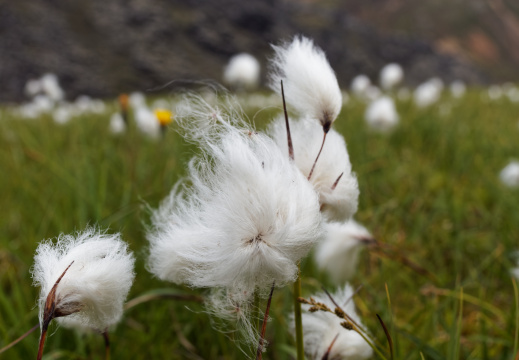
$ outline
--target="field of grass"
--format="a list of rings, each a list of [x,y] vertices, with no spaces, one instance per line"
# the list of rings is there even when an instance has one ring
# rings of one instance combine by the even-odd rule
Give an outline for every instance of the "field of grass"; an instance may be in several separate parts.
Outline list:
[[[418,111],[411,103],[397,103],[402,124],[387,137],[370,131],[363,121],[364,104],[354,101],[344,108],[334,127],[345,136],[354,170],[357,174],[361,192],[357,220],[369,228],[380,242],[388,244],[390,250],[383,257],[379,250],[364,251],[352,284],[362,287],[355,298],[359,313],[372,335],[387,354],[386,338],[376,316],[380,315],[388,327],[395,345],[395,359],[515,359],[519,344],[519,298],[509,270],[516,265],[514,252],[519,249],[519,191],[503,187],[497,175],[512,157],[519,157],[519,105],[505,101],[483,102],[475,89],[460,100],[441,100],[452,105],[450,114],[442,117],[437,106]],[[79,118],[63,126],[55,125],[49,116],[34,120],[18,120],[1,111],[0,118],[0,328],[0,349],[38,323],[36,303],[39,289],[32,286],[30,270],[35,249],[40,241],[97,224],[110,232],[121,232],[137,257],[137,275],[129,299],[157,289],[168,289],[171,293],[204,295],[204,291],[193,290],[156,280],[145,269],[147,246],[145,227],[149,222],[149,207],[156,207],[178,179],[185,174],[185,166],[196,149],[183,141],[172,125],[162,141],[149,140],[132,128],[123,136],[114,137],[108,131],[108,116],[96,115]],[[128,310],[122,321],[111,334],[113,359],[240,359],[245,357],[227,335],[215,331],[201,303],[187,300],[160,299],[142,303]],[[104,359],[103,338],[97,334],[82,334],[52,325],[43,359]],[[291,287],[274,292],[267,337],[270,343],[264,359],[291,359],[295,344],[287,330],[287,315],[292,307]],[[310,256],[302,263],[303,295],[307,297],[325,287],[333,291],[333,285],[316,268]],[[36,356],[39,335],[38,330],[1,355],[2,359],[30,359]],[[268,110],[254,116],[259,128],[263,128],[276,111]]]

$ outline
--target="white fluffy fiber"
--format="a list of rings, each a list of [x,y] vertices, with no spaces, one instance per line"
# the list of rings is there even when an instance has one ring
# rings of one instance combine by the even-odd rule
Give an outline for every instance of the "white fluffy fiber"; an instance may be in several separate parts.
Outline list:
[[[75,236],[71,235],[60,235],[55,243],[51,241],[44,241],[37,248],[32,273],[34,284],[41,287],[39,301],[40,315],[40,325],[43,320],[43,313],[47,296],[57,280],[68,266],[73,262],[57,287],[56,296],[56,308],[64,312],[81,308],[81,310],[68,316],[71,322],[80,323],[87,327],[103,331],[120,320],[123,312],[123,303],[131,287],[134,277],[134,258],[126,243],[121,240],[119,234],[110,235],[102,233],[93,228],[89,228]],[[62,318],[57,318],[59,323]]]
[[[386,65],[381,69],[380,76],[380,83],[381,87],[385,90],[389,90],[393,89],[403,81],[404,76],[404,72],[402,68],[399,64],[391,63]]]
[[[365,340],[355,330],[347,330],[340,325],[344,320],[331,313],[320,311],[315,312],[304,312],[302,316],[303,326],[304,346],[305,352],[310,360],[320,360],[326,352],[328,348],[336,336],[339,335],[329,354],[329,359],[352,360],[361,360],[370,358],[373,354],[373,350]],[[334,299],[349,316],[360,326],[362,326],[360,319],[355,310],[355,306],[352,298],[353,294],[352,287],[347,284],[332,295]],[[321,293],[312,297],[317,301],[326,304],[330,309],[334,310],[335,306],[325,293]],[[310,305],[303,305],[304,308]]]
[[[370,81],[369,77],[363,74],[362,74],[355,76],[352,81],[350,86],[351,90],[356,96],[363,97],[365,96],[366,92],[371,85],[371,81]]]
[[[464,82],[460,80],[456,80],[451,83],[449,88],[451,93],[454,98],[460,98],[464,96],[466,92],[466,86]]]
[[[337,222],[324,223],[325,235],[324,240],[317,245],[315,256],[315,260],[319,268],[326,271],[329,275],[334,283],[341,285],[353,277],[357,270],[358,258],[363,246],[368,241],[373,240],[372,236],[366,228],[353,220],[341,223]]]
[[[122,116],[121,113],[117,112],[113,113],[110,119],[109,128],[111,133],[115,135],[123,133],[126,129],[126,125]]]
[[[439,99],[444,86],[442,81],[437,78],[432,78],[418,86],[413,93],[413,97],[415,105],[420,108],[424,108],[436,103]]]
[[[229,131],[214,142],[207,142],[205,150],[208,156],[194,159],[191,163],[190,172],[191,187],[177,186],[152,217],[153,229],[146,235],[151,244],[149,263],[150,271],[161,279],[196,287],[226,287],[235,293],[234,289],[269,289],[275,279],[277,287],[294,280],[297,275],[297,263],[321,237],[321,222],[317,195],[307,180],[267,136],[235,129]]]
[[[246,53],[241,53],[232,57],[225,68],[223,76],[224,82],[237,88],[246,89],[253,89],[258,86],[260,78],[260,65],[258,60],[250,54]]]
[[[134,110],[135,121],[138,129],[144,134],[153,139],[157,139],[160,135],[160,125],[154,113],[149,109],[145,106],[141,106]]]
[[[519,161],[511,161],[506,167],[502,169],[499,176],[502,183],[507,186],[512,188],[519,187]]]
[[[319,199],[323,213],[329,220],[348,220],[357,210],[359,192],[357,178],[353,172],[343,136],[332,128],[328,134],[320,157],[316,165],[310,181],[319,194]],[[291,121],[290,125],[295,157],[295,163],[305,177],[307,177],[318,153],[322,142],[322,133],[318,124],[308,119],[303,119],[296,121]],[[279,118],[270,125],[269,132],[277,144],[288,157],[288,151],[286,130],[284,118]],[[343,174],[335,189],[331,188],[341,174]]]
[[[283,80],[285,100],[303,116],[318,120],[324,128],[329,128],[340,112],[342,105],[342,95],[334,72],[327,60],[324,52],[314,44],[312,40],[304,37],[295,37],[291,43],[286,43],[280,46],[273,46],[275,54],[271,60],[270,87],[279,94],[281,94],[280,80]]]
[[[387,96],[383,96],[370,103],[365,112],[365,119],[368,125],[374,130],[381,132],[388,132],[394,128],[398,124],[399,120],[399,116],[397,112],[395,104],[392,98]]]

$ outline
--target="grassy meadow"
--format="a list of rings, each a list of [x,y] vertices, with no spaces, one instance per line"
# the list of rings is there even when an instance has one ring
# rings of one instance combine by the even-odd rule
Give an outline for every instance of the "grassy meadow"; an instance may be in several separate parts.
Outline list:
[[[351,99],[333,126],[345,136],[353,168],[357,175],[361,192],[356,219],[367,227],[384,247],[364,250],[352,286],[363,286],[355,297],[359,314],[384,353],[389,355],[386,338],[375,314],[380,315],[390,331],[394,344],[395,359],[515,359],[519,346],[519,294],[509,271],[517,265],[513,253],[519,249],[519,190],[507,188],[500,183],[498,173],[513,157],[519,158],[519,106],[504,99],[491,102],[482,100],[478,90],[471,90],[462,99],[454,100],[445,94],[440,104],[419,111],[411,102],[397,102],[401,123],[389,136],[369,131],[363,119],[365,104]],[[144,228],[149,224],[150,207],[154,209],[186,171],[185,165],[197,150],[176,134],[174,122],[162,140],[153,141],[140,134],[134,126],[121,136],[111,135],[108,128],[109,114],[82,116],[61,127],[48,116],[32,120],[17,119],[4,110],[0,110],[0,339],[0,349],[38,323],[37,297],[39,289],[33,287],[30,272],[36,247],[40,241],[97,224],[110,232],[121,232],[137,257],[136,278],[128,299],[161,289],[186,299],[162,298],[140,303],[127,310],[121,323],[110,333],[112,359],[240,359],[245,357],[232,340],[233,335],[213,330],[214,320],[205,313],[203,305],[186,295],[204,295],[204,291],[178,286],[155,279],[146,270],[147,243]],[[44,359],[104,359],[104,339],[96,333],[82,334],[53,325],[46,343]],[[291,286],[274,292],[267,338],[270,343],[264,359],[292,359],[295,352],[293,339],[288,332],[287,317],[292,308]],[[324,287],[333,291],[333,285],[316,268],[310,255],[302,264],[303,295],[307,297]],[[30,359],[36,356],[39,335],[37,331],[0,356],[4,359]],[[246,110],[262,129],[280,109]],[[450,114],[445,114],[445,106],[450,106]]]

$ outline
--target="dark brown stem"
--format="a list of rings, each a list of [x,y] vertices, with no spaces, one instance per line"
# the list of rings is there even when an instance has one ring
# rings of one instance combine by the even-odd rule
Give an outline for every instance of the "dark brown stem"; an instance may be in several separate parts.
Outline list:
[[[389,332],[385,324],[381,318],[377,313],[376,315],[380,323],[383,328],[385,334],[388,341],[390,352],[390,356],[392,360],[394,358],[393,353],[393,342]]]
[[[25,338],[33,332],[39,327],[39,324],[36,324],[36,325],[24,334],[9,344],[4,347],[0,349],[0,354],[4,352],[12,347]]]
[[[109,336],[107,330],[105,330],[102,334],[105,344],[105,360],[110,360],[110,343]]]
[[[326,352],[321,359],[322,360],[328,360],[331,352],[331,350],[333,346],[338,338],[340,334],[339,332],[334,338],[328,348]]]
[[[335,189],[337,186],[344,173],[345,172],[341,173],[334,183],[333,184],[331,188],[332,191],[335,190]]]
[[[294,151],[293,146],[290,129],[288,115],[286,105],[284,91],[283,82],[281,79],[281,92],[282,96],[284,113],[286,126],[287,134],[288,149],[289,153],[289,158],[294,161]]]
[[[262,326],[259,343],[257,351],[257,355],[256,360],[261,360],[262,356],[264,340],[268,318],[273,293],[275,285],[275,282],[273,282],[271,290],[269,296],[265,313]]]
[[[327,132],[324,132],[322,144],[319,151],[317,156],[313,164],[309,174],[308,176],[308,180],[310,180],[317,162],[320,156],[323,149],[326,138]]]
[[[45,326],[42,328],[42,332],[40,338],[39,347],[37,356],[37,360],[41,360],[43,355],[43,350],[47,332],[47,326]]]

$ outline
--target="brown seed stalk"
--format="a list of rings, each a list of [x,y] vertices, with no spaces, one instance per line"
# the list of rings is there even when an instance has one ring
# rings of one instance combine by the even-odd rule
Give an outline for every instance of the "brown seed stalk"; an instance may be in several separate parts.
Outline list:
[[[268,318],[273,293],[275,285],[275,282],[273,282],[271,290],[269,296],[265,313],[261,331],[259,343],[257,351],[257,355],[256,360],[261,360],[262,356],[264,340]]]
[[[294,151],[293,146],[290,129],[288,115],[286,105],[285,97],[284,93],[283,80],[281,80],[281,92],[282,96],[284,113],[286,126],[287,134],[288,149],[289,153],[289,158],[294,161]]]

